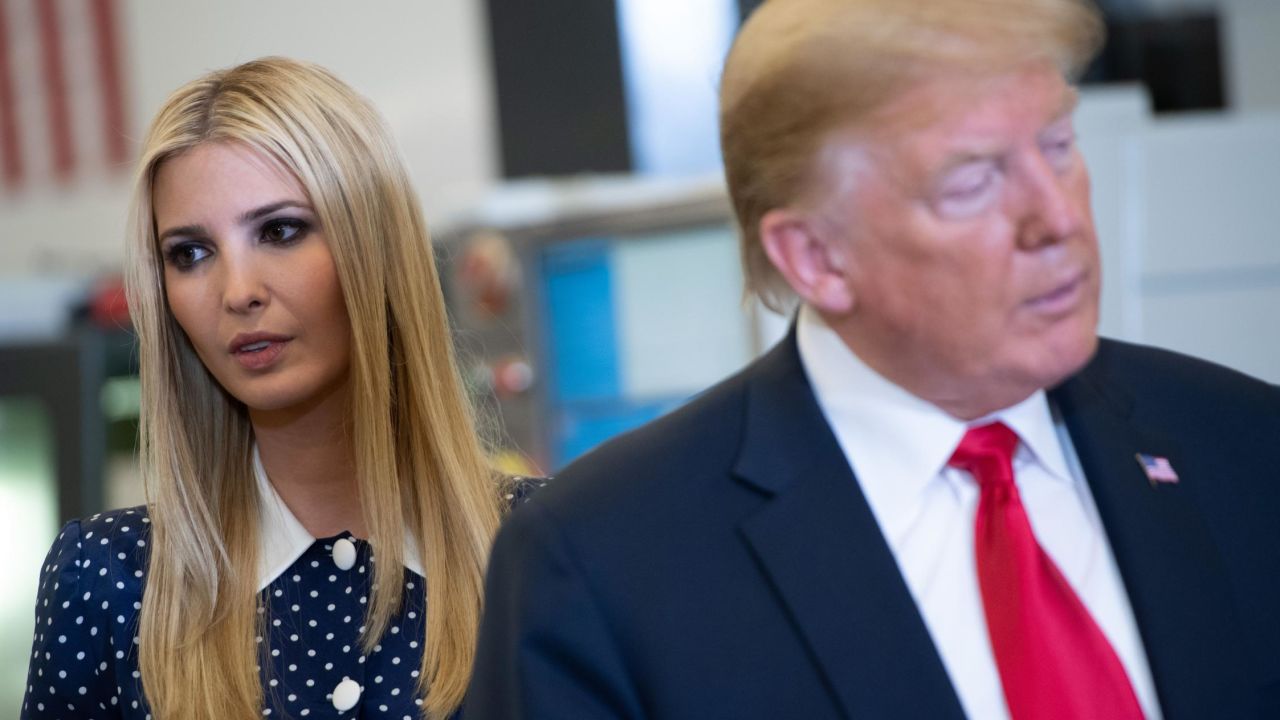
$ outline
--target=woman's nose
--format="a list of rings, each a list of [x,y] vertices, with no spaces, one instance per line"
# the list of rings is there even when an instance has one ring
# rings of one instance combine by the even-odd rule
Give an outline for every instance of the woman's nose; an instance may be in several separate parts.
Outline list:
[[[265,307],[269,298],[269,292],[260,274],[252,263],[233,259],[224,264],[224,282],[223,295],[224,305],[227,311],[240,314],[250,313]]]

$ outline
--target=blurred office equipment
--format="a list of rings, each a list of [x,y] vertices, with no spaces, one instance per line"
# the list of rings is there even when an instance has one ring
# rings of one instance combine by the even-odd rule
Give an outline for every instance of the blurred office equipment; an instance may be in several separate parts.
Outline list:
[[[96,513],[107,507],[140,503],[142,495],[134,458],[138,405],[135,355],[118,279],[45,278],[0,280],[0,542],[7,550],[4,579],[0,588],[0,708],[19,707],[31,637],[32,606],[40,563],[59,526],[69,519]]]
[[[56,494],[49,479],[54,473],[51,423],[49,413],[40,401],[29,397],[0,394],[0,528],[0,539],[6,546],[6,571],[0,574],[0,671],[0,709],[15,716],[25,689],[26,667],[32,636],[33,603],[36,595],[37,577],[45,552],[57,531],[55,510]]]
[[[1224,109],[1229,105],[1225,80],[1221,22],[1216,10],[1179,8],[1164,12],[1156,12],[1151,9],[1118,8],[1103,2],[1107,15],[1107,43],[1085,76],[1086,83],[1140,83],[1148,90],[1155,113],[1164,113]]]
[[[467,376],[506,432],[505,441],[544,472],[558,468],[605,439],[657,417],[746,363],[767,341],[753,306],[743,306],[736,233],[719,179],[661,182],[622,178],[516,184],[494,195],[489,204],[442,236],[442,270]],[[501,293],[476,287],[476,253],[492,257],[502,254],[478,249],[504,242],[512,269],[478,273],[483,277],[506,276],[511,285]],[[504,291],[510,298],[493,302]]]
[[[487,0],[487,16],[502,176],[510,178],[590,172],[626,172],[632,168],[629,153],[616,9],[613,2],[577,2],[573,0],[547,0],[533,3],[516,0]]]
[[[54,517],[61,521],[105,510],[110,495],[138,496],[134,490],[109,488],[107,469],[112,451],[132,456],[134,442],[131,435],[137,415],[136,358],[122,291],[117,278],[94,281],[76,279],[11,281],[0,283],[0,330],[0,399],[32,410],[18,415],[29,426],[34,417],[46,417],[46,436],[52,452],[47,461],[51,471]],[[111,425],[125,420],[123,431]],[[0,463],[13,457],[0,455]],[[20,446],[9,450],[25,453]]]
[[[570,0],[547,0],[535,4],[513,0],[487,0],[503,177],[568,176],[577,173],[633,172],[640,175],[696,177],[718,169],[717,103],[720,65],[741,19],[740,0],[623,0],[584,4]]]
[[[784,332],[787,320],[740,303],[742,281],[735,232],[720,179],[674,180],[583,177],[565,180],[523,181],[507,185],[441,235],[446,289],[474,387],[507,432],[506,440],[545,472],[556,469],[599,442],[665,412],[739,367]],[[1280,118],[1274,114],[1191,114],[1156,116],[1145,88],[1132,86],[1086,87],[1075,121],[1092,177],[1094,212],[1104,262],[1101,333],[1201,356],[1275,382],[1280,380],[1280,338],[1273,308],[1280,307],[1280,243],[1274,242],[1275,213],[1265,194],[1280,184]],[[487,272],[466,269],[486,256],[491,267]]]

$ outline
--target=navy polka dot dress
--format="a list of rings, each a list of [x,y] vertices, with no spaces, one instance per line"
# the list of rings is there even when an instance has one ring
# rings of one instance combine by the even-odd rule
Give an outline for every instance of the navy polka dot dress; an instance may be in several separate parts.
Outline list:
[[[262,665],[266,717],[419,719],[422,701],[417,692],[425,624],[423,578],[413,570],[404,569],[404,602],[380,642],[367,655],[361,644],[373,561],[368,543],[346,534],[316,540],[260,592],[258,611],[267,618],[265,635],[256,638],[271,661]],[[140,507],[104,513],[66,524],[55,541],[42,569],[36,608],[36,628],[21,719],[150,719],[138,668],[138,621],[148,556],[149,518]],[[519,503],[544,481],[521,479],[509,499]]]

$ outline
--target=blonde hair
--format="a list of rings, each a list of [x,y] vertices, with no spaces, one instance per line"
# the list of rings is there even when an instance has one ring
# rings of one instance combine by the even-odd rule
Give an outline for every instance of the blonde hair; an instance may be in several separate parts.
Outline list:
[[[206,142],[232,142],[248,147],[292,173],[306,191],[330,245],[351,323],[351,424],[362,512],[377,559],[364,644],[370,652],[402,603],[403,541],[407,529],[419,544],[428,596],[420,684],[427,717],[444,717],[460,705],[469,680],[478,629],[486,557],[502,513],[504,490],[487,466],[457,369],[443,300],[424,221],[401,160],[381,119],[366,101],[330,73],[313,65],[281,58],[266,58],[205,76],[177,90],[161,108],[145,139],[136,183],[127,266],[128,298],[140,345],[142,400],[140,454],[152,521],[152,548],[139,628],[140,675],[155,718],[260,717],[265,695],[255,665],[266,662],[256,645],[258,495],[251,468],[252,432],[245,408],[221,388],[206,371],[167,307],[151,200],[156,170],[167,159]]]
[[[915,83],[940,70],[983,75],[1009,71],[1029,62],[1051,61],[1068,77],[1080,72],[1101,46],[1104,25],[1091,0],[766,0],[746,21],[725,61],[720,100],[721,143],[729,192],[741,230],[741,254],[748,294],[756,294],[769,308],[783,309],[792,293],[763,250],[758,226],[765,213],[801,199],[818,180],[814,163],[826,136],[834,130],[854,126]]]

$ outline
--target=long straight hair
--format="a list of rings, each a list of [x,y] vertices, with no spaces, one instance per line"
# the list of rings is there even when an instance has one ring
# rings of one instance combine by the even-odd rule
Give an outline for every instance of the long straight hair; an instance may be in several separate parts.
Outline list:
[[[157,168],[166,160],[203,143],[238,143],[290,172],[306,191],[330,244],[352,328],[350,424],[362,513],[377,560],[363,643],[370,652],[401,605],[405,531],[416,540],[424,566],[427,604],[420,685],[426,717],[441,718],[459,707],[470,677],[482,600],[483,576],[489,547],[502,514],[504,487],[488,466],[475,430],[475,419],[458,374],[447,316],[424,221],[401,160],[381,119],[363,98],[318,66],[281,58],[266,58],[204,76],[177,90],[161,108],[145,139],[136,180],[126,272],[127,295],[140,346],[141,390],[140,460],[150,508],[152,545],[139,628],[140,669],[145,694],[157,720],[261,716],[265,695],[255,665],[266,662],[257,646],[258,493],[251,466],[252,431],[245,407],[222,388],[206,370],[168,308],[151,202]]]

